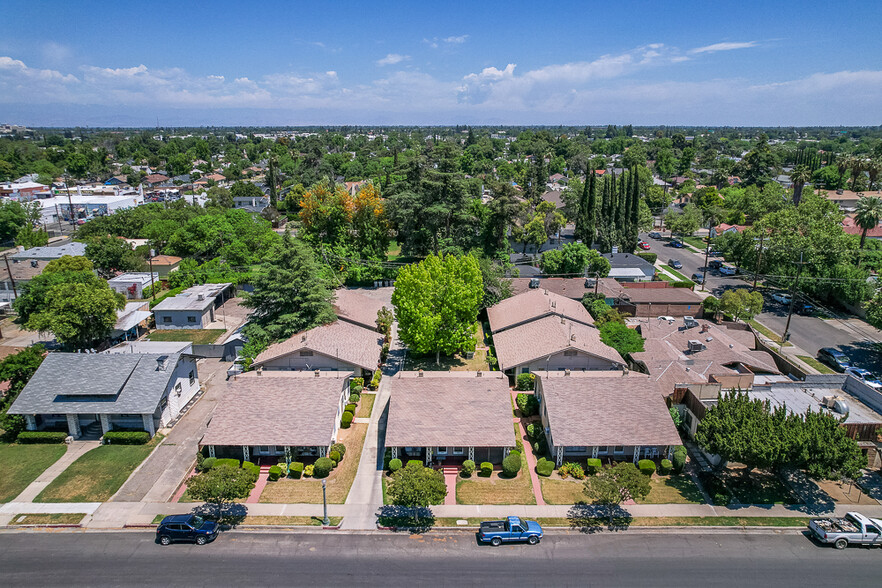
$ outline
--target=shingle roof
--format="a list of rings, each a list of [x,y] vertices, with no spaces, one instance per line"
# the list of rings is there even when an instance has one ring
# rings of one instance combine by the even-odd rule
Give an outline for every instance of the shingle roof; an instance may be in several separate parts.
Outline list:
[[[328,446],[331,442],[338,416],[343,388],[348,382],[348,373],[336,372],[330,377],[327,371],[317,378],[310,372],[266,372],[258,377],[254,372],[227,382],[226,391],[215,410],[200,445],[239,445]]]
[[[356,324],[372,330],[377,330],[376,321],[379,310],[384,306],[391,311],[393,308],[391,302],[391,293],[394,288],[384,288],[371,290],[342,288],[335,291],[336,299],[334,303],[335,310],[339,318]]]
[[[130,413],[154,413],[180,358],[181,354],[97,354],[49,353],[9,410],[11,414],[82,413],[103,413],[107,414]],[[161,356],[165,358],[164,369],[158,369],[158,360]]]
[[[501,369],[506,370],[569,349],[576,349],[614,363],[625,364],[624,360],[616,350],[602,343],[598,329],[576,322],[554,316],[549,316],[526,324],[510,328],[493,335],[493,339]]]
[[[602,255],[610,262],[612,269],[625,268],[636,268],[650,275],[654,273],[655,269],[653,265],[646,260],[634,254],[624,253],[610,253]]]
[[[417,372],[401,372],[389,382],[391,394],[385,441],[387,447],[426,446],[489,447],[515,447],[515,438],[512,420],[510,392],[507,378],[500,372],[483,372],[481,378],[474,372],[427,372],[420,378]]]
[[[9,270],[11,270],[13,279],[17,282],[24,281],[28,281],[41,274],[43,270],[49,262],[45,260],[24,260],[26,261],[11,262],[8,271],[5,263],[0,263],[0,281],[5,281],[9,280]],[[17,288],[21,287],[17,283]]]
[[[551,437],[555,446],[628,446],[679,445],[681,441],[659,388],[648,376],[631,372],[626,377],[620,374],[612,375],[608,372],[574,372],[569,376],[554,373],[536,372],[541,379],[542,397],[546,407]]]
[[[594,323],[593,318],[581,303],[567,297],[559,295],[541,288],[536,288],[506,299],[487,309],[487,313],[492,332],[496,333],[516,325],[551,315],[563,316],[578,322],[590,325]]]
[[[307,349],[365,369],[374,370],[379,363],[382,344],[382,337],[378,332],[369,330],[351,323],[339,320],[294,335],[286,340],[272,345],[256,357],[253,364],[256,366],[277,358],[297,352],[302,349]]]
[[[551,292],[580,302],[585,293],[593,293],[595,288],[585,286],[586,278],[539,278],[540,282],[539,289],[546,289]],[[604,294],[608,297],[613,297],[624,288],[612,278],[601,278],[597,288],[598,292]],[[516,295],[532,290],[529,286],[531,278],[515,278],[511,280],[512,293]]]
[[[667,288],[624,288],[619,298],[622,300],[637,304],[696,304],[696,314],[698,310],[697,305],[701,304],[702,298],[696,294],[689,288],[677,288],[669,287]]]

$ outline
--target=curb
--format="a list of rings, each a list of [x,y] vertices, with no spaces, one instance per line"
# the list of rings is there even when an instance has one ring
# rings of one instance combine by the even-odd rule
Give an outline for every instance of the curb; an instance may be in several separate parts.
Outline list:
[[[546,527],[542,529],[555,535],[569,534],[574,532],[580,534],[593,534],[633,532],[641,534],[653,534],[702,533],[706,532],[719,534],[736,533],[771,534],[778,534],[784,532],[805,531],[805,526],[778,527],[764,526],[632,526],[621,529],[609,529],[605,527],[591,531],[587,533],[579,527]],[[378,527],[378,530],[382,531],[399,533],[404,532],[413,532],[417,534],[424,534],[436,531],[448,533],[452,532],[477,533],[478,527],[472,527],[433,527],[425,531],[411,530],[410,528]]]
[[[0,529],[30,529],[45,528],[49,529],[54,528],[81,528],[84,526],[81,524],[28,524],[24,525],[8,525],[0,526]]]

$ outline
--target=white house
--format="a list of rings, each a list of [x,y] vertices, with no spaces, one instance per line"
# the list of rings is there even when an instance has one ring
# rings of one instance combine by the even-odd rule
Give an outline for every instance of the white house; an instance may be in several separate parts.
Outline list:
[[[159,272],[132,272],[122,274],[107,281],[112,290],[124,295],[129,299],[140,299],[145,298],[144,294],[144,290],[160,283]]]

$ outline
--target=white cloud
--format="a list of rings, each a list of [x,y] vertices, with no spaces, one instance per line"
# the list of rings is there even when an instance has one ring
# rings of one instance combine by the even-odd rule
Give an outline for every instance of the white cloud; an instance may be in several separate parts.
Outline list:
[[[375,62],[379,66],[394,65],[410,59],[410,56],[393,53],[389,53],[383,58]]]
[[[466,35],[454,36],[450,36],[443,39],[442,38],[443,42],[451,44],[462,44],[466,42],[469,36],[470,35],[464,34]]]
[[[722,42],[688,50],[688,53],[693,54],[709,53],[723,51],[727,51],[755,47],[758,45],[756,41],[751,41],[747,42]]]

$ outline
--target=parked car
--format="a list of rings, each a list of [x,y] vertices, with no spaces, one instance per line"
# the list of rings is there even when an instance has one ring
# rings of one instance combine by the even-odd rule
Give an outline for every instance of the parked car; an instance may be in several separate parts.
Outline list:
[[[645,250],[649,250],[650,248],[650,244],[642,240],[637,242],[639,243],[637,244],[639,248]]]
[[[701,272],[696,272],[692,274],[691,280],[696,283],[699,284],[703,284],[704,280],[704,276]]]
[[[681,261],[677,259],[672,258],[668,260],[668,265],[673,268],[676,269],[682,269],[682,265]]]
[[[876,545],[882,546],[882,519],[872,519],[856,512],[849,512],[842,518],[822,518],[812,519],[809,524],[809,531],[821,542],[834,545],[837,549],[844,549],[850,544],[858,544],[871,546]]]
[[[708,269],[712,270],[717,269],[718,269],[723,265],[723,261],[719,260],[710,260],[708,263]]]
[[[486,521],[481,523],[478,536],[480,541],[498,546],[505,542],[526,542],[532,545],[538,544],[543,536],[542,527],[535,521],[524,520],[516,516],[509,516],[506,520]]]
[[[685,246],[681,241],[673,240],[670,242],[670,246],[676,248],[684,248]]]
[[[771,299],[782,304],[790,304],[792,297],[790,294],[776,292],[771,295]]]
[[[218,531],[218,524],[213,521],[208,521],[197,515],[172,515],[164,518],[156,529],[156,538],[163,546],[179,541],[191,541],[199,545],[203,545],[217,537]]]
[[[737,274],[737,270],[734,266],[727,264],[722,264],[719,269],[721,275],[727,276],[731,276]]]
[[[815,306],[807,303],[796,304],[796,313],[803,315],[810,315],[814,314],[816,310]]]
[[[818,351],[817,356],[818,360],[828,365],[837,371],[844,372],[847,368],[852,367],[850,360],[844,353],[834,348],[823,348]]]
[[[845,374],[851,375],[860,380],[865,384],[875,389],[882,389],[882,382],[868,370],[856,367],[849,367],[845,369]]]
[[[654,239],[661,239],[661,235],[659,232],[653,231],[649,233],[648,232],[648,237]]]

